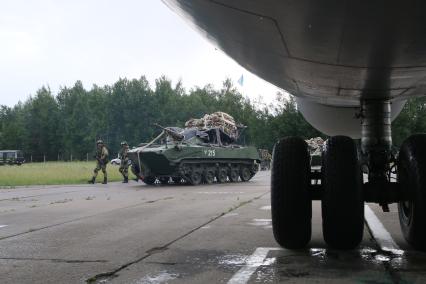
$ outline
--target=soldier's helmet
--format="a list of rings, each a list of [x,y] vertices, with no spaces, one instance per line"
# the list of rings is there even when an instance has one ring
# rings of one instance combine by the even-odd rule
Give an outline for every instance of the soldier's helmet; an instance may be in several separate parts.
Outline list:
[[[127,145],[129,144],[125,141],[122,141],[120,145],[122,146]]]
[[[97,140],[96,144],[105,144],[102,142],[104,141],[100,139],[98,140]]]

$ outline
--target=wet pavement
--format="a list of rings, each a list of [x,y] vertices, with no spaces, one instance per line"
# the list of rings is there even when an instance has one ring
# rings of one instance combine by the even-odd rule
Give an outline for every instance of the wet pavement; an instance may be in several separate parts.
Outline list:
[[[239,283],[426,283],[426,253],[415,251],[406,244],[400,232],[396,206],[391,206],[391,213],[384,213],[374,204],[367,204],[364,238],[359,248],[349,251],[340,251],[327,248],[322,238],[320,202],[313,202],[313,226],[312,241],[305,250],[287,250],[279,248],[272,236],[269,193],[269,172],[260,172],[251,182],[198,186],[148,186],[138,183],[101,185],[55,186],[0,189],[0,283]]]

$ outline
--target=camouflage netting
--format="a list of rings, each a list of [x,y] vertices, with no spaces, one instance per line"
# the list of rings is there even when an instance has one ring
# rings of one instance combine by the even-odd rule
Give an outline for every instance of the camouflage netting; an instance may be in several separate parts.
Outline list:
[[[201,130],[204,129],[216,128],[220,128],[226,134],[233,138],[238,138],[238,128],[233,117],[227,113],[221,112],[215,112],[211,114],[205,114],[203,118],[198,119],[192,118],[185,123],[185,128],[197,128]]]
[[[320,154],[322,150],[324,142],[324,140],[320,137],[314,137],[316,138],[312,138],[304,141],[308,144],[308,147],[310,151],[311,154]]]

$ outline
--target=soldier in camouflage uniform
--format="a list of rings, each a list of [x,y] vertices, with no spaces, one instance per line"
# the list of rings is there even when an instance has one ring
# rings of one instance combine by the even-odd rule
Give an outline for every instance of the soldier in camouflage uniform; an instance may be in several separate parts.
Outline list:
[[[128,169],[129,165],[128,163],[129,161],[127,153],[128,153],[129,147],[128,143],[126,141],[122,141],[124,142],[121,142],[121,147],[122,147],[119,153],[119,157],[121,161],[119,169],[119,171],[123,176],[123,183],[128,183]]]
[[[97,148],[95,157],[97,161],[96,167],[94,171],[92,179],[87,182],[94,184],[99,170],[102,170],[104,177],[104,181],[101,183],[106,184],[107,184],[107,175],[106,168],[108,161],[108,151],[102,140],[98,140],[97,143]]]

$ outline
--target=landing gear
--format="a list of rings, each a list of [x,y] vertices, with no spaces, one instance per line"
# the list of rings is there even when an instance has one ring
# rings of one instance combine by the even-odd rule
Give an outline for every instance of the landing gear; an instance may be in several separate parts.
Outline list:
[[[409,137],[403,144],[400,151],[397,163],[397,175],[401,190],[405,200],[398,203],[399,218],[402,232],[407,242],[416,249],[426,250],[426,147],[426,134],[420,134]]]
[[[325,242],[331,247],[339,249],[351,249],[359,245],[363,237],[364,217],[364,204],[362,190],[362,177],[358,160],[357,148],[353,139],[343,136],[337,136],[327,139],[326,150],[323,154],[323,165],[322,169],[323,177],[323,187],[324,191],[322,201],[323,234]]]
[[[352,249],[359,245],[363,238],[364,222],[364,201],[379,203],[385,212],[389,210],[388,204],[402,201],[399,206],[401,226],[408,241],[417,248],[425,249],[426,237],[426,147],[426,135],[411,137],[402,147],[398,165],[398,179],[403,190],[408,193],[409,200],[401,196],[399,184],[390,180],[395,159],[392,149],[391,124],[391,102],[387,100],[373,99],[366,99],[361,102],[361,112],[360,112],[362,135],[360,151],[357,149],[355,141],[348,137],[338,136],[329,138],[322,156],[322,170],[310,169],[310,160],[306,144],[301,138],[285,138],[275,145],[273,156],[271,190],[272,218],[274,237],[280,245],[286,248],[302,248],[309,242],[311,234],[311,200],[322,200],[323,234],[325,242],[331,247],[339,249]],[[368,181],[364,184],[361,169],[368,173]]]
[[[311,235],[311,226],[312,204],[309,194],[310,170],[310,163],[307,145],[301,138],[293,137],[283,139],[275,145],[273,153],[273,158],[271,182],[271,204],[273,231],[276,241],[285,248],[292,249],[303,248],[310,241]]]

